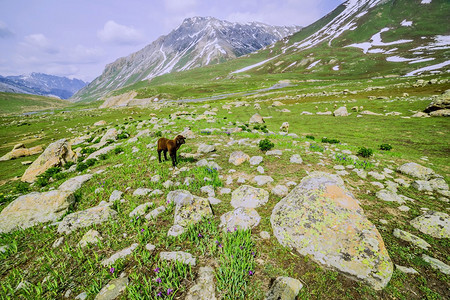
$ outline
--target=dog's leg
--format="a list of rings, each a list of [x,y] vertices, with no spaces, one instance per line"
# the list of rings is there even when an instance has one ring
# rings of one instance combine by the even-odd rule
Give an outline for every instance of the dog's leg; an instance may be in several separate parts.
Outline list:
[[[164,150],[164,156],[166,162],[168,160],[167,155],[167,150]]]
[[[158,152],[158,155],[159,163],[163,162],[161,160],[161,151],[163,150],[161,150],[156,151]]]
[[[176,154],[172,155],[171,153],[170,157],[171,156],[173,168],[174,167],[176,166]]]

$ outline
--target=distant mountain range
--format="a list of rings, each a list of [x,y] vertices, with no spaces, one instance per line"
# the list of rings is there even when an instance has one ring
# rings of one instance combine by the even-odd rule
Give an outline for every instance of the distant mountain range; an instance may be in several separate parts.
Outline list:
[[[106,67],[102,75],[93,80],[87,87],[81,90],[73,97],[74,101],[87,98],[95,100],[111,91],[145,79],[150,79],[171,72],[177,72],[227,61],[261,49],[275,42],[300,30],[300,26],[272,26],[257,22],[253,22],[244,24],[225,21],[210,17],[192,17],[184,20],[181,25],[166,36],[162,36],[141,50],[126,57],[120,58]]]
[[[88,83],[78,79],[68,79],[70,78],[56,76],[39,73],[32,73],[28,75],[12,76],[5,76],[7,77],[0,76],[0,92],[22,93],[40,95],[44,96],[57,97],[61,99],[68,99],[79,90],[87,85]]]

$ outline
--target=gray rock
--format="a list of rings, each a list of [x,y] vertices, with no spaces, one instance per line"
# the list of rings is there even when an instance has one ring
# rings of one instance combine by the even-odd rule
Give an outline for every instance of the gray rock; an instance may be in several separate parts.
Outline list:
[[[58,247],[63,243],[64,239],[64,237],[61,237],[56,240],[55,241],[52,245],[53,248],[57,248]]]
[[[427,248],[432,246],[429,244],[424,240],[408,232],[396,228],[393,232],[393,235],[398,238],[405,241],[412,243],[412,244],[425,250],[429,250]]]
[[[72,178],[60,185],[58,189],[41,193],[37,192],[33,192],[19,197],[3,209],[0,213],[0,233],[7,233],[19,228],[28,228],[41,223],[50,222],[55,222],[65,214],[70,206],[75,201],[74,192],[81,187],[83,183],[91,179],[92,175],[88,174]]]
[[[151,177],[151,182],[155,182],[153,183],[158,182],[161,180],[161,176],[159,175],[155,175]]]
[[[334,269],[353,279],[365,282],[377,290],[384,288],[392,276],[393,266],[381,236],[374,225],[367,219],[357,201],[349,191],[345,189],[342,179],[338,176],[321,172],[313,172],[306,178],[274,207],[271,217],[271,222],[274,235],[283,246],[295,249],[302,255],[310,257],[316,262],[328,269]]]
[[[410,210],[410,207],[403,205],[401,206],[398,207],[398,208],[400,211],[407,212]]]
[[[150,244],[148,244],[145,246],[146,250],[150,251],[151,252],[155,250],[156,248],[156,246],[149,243]]]
[[[165,260],[172,261],[176,261],[193,266],[197,265],[196,264],[196,258],[192,256],[192,254],[186,252],[180,251],[177,251],[173,252],[160,252],[160,259]]]
[[[90,154],[86,159],[86,160],[91,159],[96,159],[101,155],[106,154],[113,150],[118,146],[122,144],[120,143],[115,143],[115,144],[107,146],[96,151]]]
[[[412,163],[408,163],[404,164],[398,168],[399,172],[413,177],[419,179],[424,180],[428,180],[432,177],[431,176],[435,174],[433,170],[429,168],[423,166],[416,163],[410,162]]]
[[[193,196],[193,200],[190,202],[183,202],[179,204],[176,204],[175,208],[174,219],[174,225],[179,225],[185,227],[189,225],[197,223],[204,217],[212,216],[213,215],[211,207],[208,199],[195,196]]]
[[[270,289],[266,295],[265,300],[295,300],[298,294],[303,287],[302,283],[298,280],[293,278],[287,277],[278,277],[273,283]]]
[[[260,233],[260,237],[263,239],[270,239],[270,237],[271,237],[269,232],[265,231],[261,231]]]
[[[214,269],[208,266],[206,267],[200,267],[195,285],[190,288],[185,299],[186,300],[216,300],[215,292],[214,273]]]
[[[269,150],[271,151],[267,151],[265,154],[268,156],[280,156],[282,155],[282,151],[280,150]]]
[[[440,190],[447,191],[449,190],[449,186],[443,178],[434,178],[429,181],[429,183],[434,191],[438,191]]]
[[[436,238],[450,238],[450,219],[448,214],[429,210],[424,213],[423,215],[416,218],[409,222],[415,228],[423,233],[428,234]]]
[[[231,152],[229,159],[229,163],[233,164],[233,165],[237,166],[245,162],[250,160],[250,158],[248,155],[241,151],[236,151],[232,153]]]
[[[415,269],[408,267],[401,266],[396,264],[396,269],[397,269],[403,273],[408,274],[419,274]]]
[[[265,171],[263,167],[262,166],[258,166],[257,169],[257,170],[260,174],[264,174]]]
[[[224,231],[233,231],[236,229],[240,229],[244,230],[253,228],[257,226],[260,222],[261,218],[254,208],[249,208],[239,207],[234,210],[226,213],[221,216],[221,221],[220,225]]]
[[[251,157],[249,161],[250,163],[250,165],[258,165],[263,161],[263,157],[261,156],[254,156],[252,157]]]
[[[346,107],[341,107],[339,108],[333,112],[333,115],[336,117],[345,117],[349,115]]]
[[[162,184],[164,188],[168,189],[174,185],[174,182],[172,180],[168,180],[166,181]]]
[[[137,189],[133,192],[134,197],[135,196],[145,196],[151,193],[152,191],[152,189],[146,188],[139,188]]]
[[[378,199],[389,202],[396,202],[400,204],[404,204],[405,202],[405,200],[397,194],[396,193],[389,190],[385,190],[385,189],[377,192],[376,195]]]
[[[221,200],[214,197],[208,197],[208,200],[211,205],[216,205],[222,202]]]
[[[180,235],[184,233],[185,229],[183,226],[177,225],[173,225],[169,230],[167,235],[175,237]]]
[[[167,209],[163,206],[159,206],[161,207],[156,208],[147,214],[145,217],[148,220],[156,219],[158,216],[159,215],[165,211]]]
[[[106,259],[104,259],[101,263],[101,265],[106,267],[109,266],[113,265],[118,259],[121,259],[129,255],[131,255],[138,246],[138,245],[136,242],[129,247],[121,250],[115,253],[110,257]]]
[[[265,122],[262,116],[257,113],[255,114],[250,118],[249,123],[252,124],[261,124],[265,123]]]
[[[215,197],[215,193],[214,188],[212,185],[207,185],[209,186],[204,186],[200,189],[202,193],[204,193],[208,194],[208,197]]]
[[[142,204],[136,207],[134,210],[129,213],[129,217],[140,216],[144,215],[151,206],[153,206],[153,202],[148,202],[143,204]]]
[[[368,175],[372,176],[373,177],[377,180],[383,180],[385,179],[385,175],[372,171],[367,173],[369,174]]]
[[[266,185],[267,184],[274,181],[272,177],[263,175],[257,175],[259,176],[255,176],[253,180],[258,186]]]
[[[78,246],[83,247],[81,248],[85,247],[90,244],[96,244],[103,239],[98,231],[91,229],[83,235],[83,236],[78,244]]]
[[[282,197],[286,196],[289,192],[288,188],[286,186],[282,185],[276,185],[271,191],[271,193],[277,196]]]
[[[109,198],[109,202],[114,202],[120,200],[123,194],[123,192],[116,190],[114,190],[110,196]]]
[[[256,208],[265,205],[268,201],[269,197],[269,193],[265,190],[260,188],[256,188],[248,185],[241,185],[240,187],[232,192],[232,196],[230,204],[235,208],[241,207],[250,208]]]
[[[95,298],[95,300],[112,300],[116,299],[121,296],[121,294],[125,291],[129,281],[127,276],[122,278],[120,278],[112,279],[107,285],[102,288]]]
[[[73,231],[79,228],[87,227],[95,224],[99,224],[107,221],[111,218],[116,218],[117,212],[107,206],[97,206],[81,211],[75,212],[64,217],[64,218],[59,224],[57,231],[59,233],[64,233],[69,234]]]
[[[220,187],[219,192],[220,195],[229,194],[231,193],[231,189],[229,188],[221,188]]]
[[[419,191],[427,191],[432,192],[433,190],[433,189],[429,181],[423,180],[415,180],[411,185],[411,186]]]
[[[429,263],[432,268],[438,270],[443,273],[449,275],[450,275],[450,266],[449,266],[441,261],[439,260],[426,255],[427,254],[423,254],[422,256],[423,260]]]
[[[197,150],[197,153],[205,154],[213,152],[216,150],[214,145],[212,145],[202,144],[204,143],[200,144]]]
[[[302,164],[303,162],[303,161],[300,155],[299,154],[295,154],[291,156],[290,161],[291,163]]]
[[[74,298],[77,300],[83,300],[87,298],[88,296],[86,292],[83,292],[81,293]]]
[[[213,161],[209,161],[205,159],[202,159],[196,163],[196,166],[202,167],[203,166],[207,167],[211,169],[220,170],[222,170],[222,166],[221,168],[217,163]]]

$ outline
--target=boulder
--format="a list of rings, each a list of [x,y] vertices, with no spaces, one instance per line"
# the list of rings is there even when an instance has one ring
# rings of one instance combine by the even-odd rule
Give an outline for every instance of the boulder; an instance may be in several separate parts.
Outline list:
[[[298,280],[293,278],[287,277],[278,277],[273,283],[271,287],[266,296],[265,300],[295,300],[298,294],[303,287],[302,283]]]
[[[202,159],[196,163],[196,166],[203,167],[201,166],[205,166],[211,169],[219,170],[223,170],[222,169],[217,163],[213,161],[209,161],[205,159]]]
[[[268,156],[280,156],[282,155],[282,151],[277,149],[278,150],[271,150],[266,152],[265,154]]]
[[[345,107],[341,107],[337,109],[333,112],[333,115],[336,117],[345,117],[349,115],[346,107],[344,106]]]
[[[99,144],[103,145],[107,143],[110,140],[116,141],[119,133],[116,128],[110,128],[103,136],[100,141]]]
[[[197,223],[204,217],[212,216],[213,215],[211,207],[208,199],[204,198],[198,197],[194,195],[192,201],[188,202],[184,202],[176,205],[175,209],[174,218],[174,225],[179,225],[183,227],[187,227],[189,225]]]
[[[250,208],[256,208],[265,205],[268,201],[269,197],[269,193],[265,190],[260,188],[256,188],[248,185],[241,185],[240,187],[232,192],[231,205],[235,208],[241,207]]]
[[[303,162],[303,161],[300,155],[299,154],[295,154],[291,156],[290,161],[292,163],[298,164],[302,164]]]
[[[271,191],[271,193],[277,196],[281,197],[285,197],[289,192],[288,188],[284,185],[276,185]]]
[[[410,223],[413,227],[422,232],[436,238],[450,238],[450,218],[448,214],[429,210],[424,213],[423,215],[416,218],[410,221]]]
[[[249,208],[239,207],[234,210],[226,213],[221,216],[221,221],[220,225],[224,231],[233,231],[237,229],[247,230],[255,227],[260,223],[261,218],[257,212],[254,208]]]
[[[140,216],[144,215],[151,206],[153,206],[153,202],[148,202],[143,204],[142,204],[138,206],[132,211],[129,213],[129,217]]]
[[[91,159],[97,159],[97,157],[101,155],[106,154],[111,151],[115,149],[118,146],[122,144],[120,143],[115,143],[117,144],[110,145],[96,151],[90,154],[86,159],[86,160]]]
[[[57,231],[59,233],[64,233],[69,234],[73,231],[77,230],[78,228],[82,228],[90,226],[94,224],[99,224],[108,221],[109,218],[114,218],[118,215],[116,211],[107,206],[97,206],[85,210],[72,213],[64,217],[62,221],[59,224]]]
[[[102,237],[101,237],[99,232],[95,230],[91,229],[89,231],[85,233],[78,244],[78,246],[83,247],[85,247],[90,244],[95,244],[102,240]]]
[[[437,259],[431,257],[425,254],[422,254],[422,258],[425,262],[429,263],[432,268],[440,271],[445,274],[450,275],[450,266]]]
[[[122,278],[116,278],[111,280],[108,284],[103,287],[97,295],[94,300],[109,300],[118,299],[121,295],[126,289],[129,281],[127,276]]]
[[[19,197],[2,210],[0,214],[0,232],[10,232],[15,229],[20,228],[28,228],[40,223],[49,222],[55,222],[65,214],[71,204],[75,201],[74,192],[80,188],[83,183],[92,178],[92,175],[88,174],[86,175],[78,176],[68,180],[62,184],[58,189],[41,193],[37,192],[33,192]]]
[[[261,124],[265,123],[265,122],[262,116],[257,113],[256,113],[250,118],[249,123],[252,124]]]
[[[274,181],[272,177],[264,175],[259,175],[254,177],[253,181],[259,186],[265,185]]]
[[[126,257],[127,256],[131,255],[138,246],[137,242],[131,245],[131,246],[116,252],[110,257],[101,261],[101,265],[105,267],[113,265],[118,259],[121,259]]]
[[[107,124],[106,121],[102,120],[99,121],[93,124],[93,126],[103,126]]]
[[[432,111],[430,114],[431,117],[450,117],[450,109],[442,109],[440,110]]]
[[[245,161],[249,161],[250,159],[249,155],[248,155],[241,151],[236,151],[232,153],[231,152],[229,159],[229,163],[233,164],[233,165],[237,166],[245,162]]]
[[[254,156],[252,157],[251,157],[249,161],[250,163],[250,165],[258,165],[263,161],[263,157],[261,156]]]
[[[192,254],[186,252],[180,251],[177,251],[173,252],[160,252],[160,260],[176,261],[180,262],[184,264],[188,264],[192,266],[196,266],[196,258],[192,256]]]
[[[156,219],[158,216],[166,210],[165,206],[162,206],[158,207],[153,210],[146,215],[145,218],[148,220]]]
[[[11,151],[4,155],[4,156],[0,157],[0,161],[5,161],[15,159],[21,157],[29,156],[37,154],[42,152],[43,150],[41,146],[38,146],[27,149],[24,144],[18,144],[14,146],[14,147]]]
[[[216,300],[215,291],[215,287],[214,278],[215,276],[213,267],[206,266],[208,267],[200,267],[196,281],[195,285],[190,288],[184,300]]]
[[[27,169],[23,175],[21,179],[23,182],[27,182],[32,183],[37,179],[37,176],[42,174],[48,169],[52,167],[64,165],[67,161],[76,161],[76,154],[72,151],[67,139],[62,139],[50,144],[45,150]]]
[[[406,163],[399,167],[398,170],[400,173],[405,174],[418,179],[425,180],[429,180],[435,173],[432,169],[428,168],[413,162],[409,162],[411,163]]]
[[[446,90],[443,94],[433,100],[424,111],[424,112],[429,113],[442,110],[450,110],[450,90]]]
[[[202,144],[204,143],[200,144],[197,150],[197,153],[201,153],[204,154],[208,153],[213,152],[216,150],[214,145],[212,145]]]
[[[412,243],[412,244],[425,250],[429,250],[427,248],[432,246],[424,240],[408,232],[395,228],[393,234],[394,236],[405,241]]]
[[[391,278],[393,271],[393,266],[381,236],[374,225],[368,220],[358,202],[344,186],[343,180],[339,176],[320,172],[313,172],[306,178],[274,207],[271,217],[271,222],[274,235],[282,245],[296,250],[302,255],[307,256],[326,268],[333,269],[338,271],[353,279],[365,282],[377,290],[384,288]]]

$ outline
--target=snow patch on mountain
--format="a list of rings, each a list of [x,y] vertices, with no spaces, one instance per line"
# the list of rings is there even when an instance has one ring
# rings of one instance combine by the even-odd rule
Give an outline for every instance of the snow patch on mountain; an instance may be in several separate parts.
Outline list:
[[[279,55],[276,56],[257,63],[243,68],[232,72],[229,74],[232,74],[241,73],[249,70],[262,65],[278,57]]]
[[[447,60],[447,61],[437,64],[429,66],[424,67],[408,73],[404,76],[406,77],[415,76],[415,75],[419,75],[424,72],[429,71],[439,70],[449,65],[450,65],[450,60]]]
[[[412,40],[399,40],[391,42],[386,43],[382,41],[381,34],[390,30],[391,29],[386,27],[382,29],[377,33],[372,36],[369,42],[359,43],[352,44],[345,47],[354,47],[362,49],[364,53],[367,53],[372,47],[377,46],[377,47],[381,46],[381,47],[394,45],[412,42]]]
[[[412,26],[413,22],[414,21],[407,21],[406,19],[401,22],[401,26],[408,27]]]

